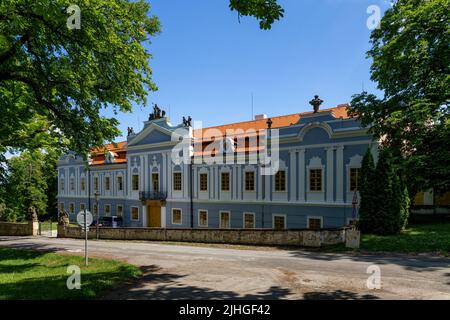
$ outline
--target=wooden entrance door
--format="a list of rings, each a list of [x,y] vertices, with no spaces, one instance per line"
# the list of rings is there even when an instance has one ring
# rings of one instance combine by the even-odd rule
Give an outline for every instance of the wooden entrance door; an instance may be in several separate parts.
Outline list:
[[[148,227],[160,228],[161,226],[161,206],[159,202],[160,201],[156,202],[153,202],[147,206],[147,215]]]

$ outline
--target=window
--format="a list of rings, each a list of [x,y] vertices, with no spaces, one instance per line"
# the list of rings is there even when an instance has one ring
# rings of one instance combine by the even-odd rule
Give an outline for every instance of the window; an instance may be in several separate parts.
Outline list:
[[[230,173],[228,172],[224,172],[222,173],[221,174],[221,190],[224,191],[230,191]]]
[[[61,178],[60,181],[60,190],[63,191],[64,191],[65,185],[65,183],[64,178]]]
[[[105,190],[109,191],[110,189],[110,177],[105,177]]]
[[[359,168],[350,168],[350,191],[358,191],[360,187],[361,169]]]
[[[119,191],[123,191],[123,178],[122,176],[118,176],[117,179],[118,192]]]
[[[137,207],[131,207],[131,220],[139,220],[139,208]]]
[[[95,204],[93,206],[93,211],[94,215],[98,215],[98,206],[99,205]]]
[[[109,217],[110,215],[111,217],[111,206],[109,204],[105,204],[104,215],[105,216]]]
[[[208,189],[208,175],[209,174],[203,173],[201,174],[200,175],[200,191],[207,191]]]
[[[278,192],[286,191],[286,171],[282,170],[284,171],[278,171],[275,175],[275,191],[280,191]]]
[[[75,207],[74,203],[70,203],[69,206],[69,212],[70,214],[74,214],[75,212]]]
[[[250,229],[255,228],[255,214],[253,213],[244,213],[243,216],[243,228],[246,229]]]
[[[173,190],[176,191],[181,191],[182,189],[182,181],[181,172],[174,172],[173,175]]]
[[[322,219],[319,217],[308,217],[308,228],[314,230],[318,230],[322,228]]]
[[[139,189],[139,176],[137,175],[132,175],[132,190],[134,191],[138,191]]]
[[[176,208],[172,209],[172,224],[182,224],[182,210],[180,209],[174,209]]]
[[[65,208],[64,204],[62,201],[59,206],[60,210],[60,212],[64,212]]]
[[[81,187],[81,191],[85,191],[86,190],[85,179],[86,178],[81,178],[81,184],[80,182]]]
[[[230,228],[230,212],[222,211],[220,213],[220,228],[225,229]]]
[[[310,184],[310,191],[322,191],[322,169],[310,169],[310,178],[309,176]]]
[[[85,204],[83,203],[81,203],[80,206],[80,211],[84,211],[86,208]]]
[[[97,191],[99,190],[99,182],[98,177],[94,177],[94,190]]]
[[[159,191],[159,174],[157,173],[152,173],[152,183],[153,191]]]
[[[273,228],[276,230],[281,230],[286,229],[286,217],[283,215],[274,215],[273,218]]]
[[[75,182],[74,178],[70,178],[70,191],[74,191],[75,189]]]
[[[245,172],[245,190],[248,191],[254,191],[255,189],[255,172],[253,171],[247,171],[249,172]]]
[[[206,210],[199,210],[198,217],[198,225],[201,227],[208,227],[208,211]]]
[[[117,205],[117,210],[116,214],[118,217],[122,217],[123,215],[123,206],[121,205]]]

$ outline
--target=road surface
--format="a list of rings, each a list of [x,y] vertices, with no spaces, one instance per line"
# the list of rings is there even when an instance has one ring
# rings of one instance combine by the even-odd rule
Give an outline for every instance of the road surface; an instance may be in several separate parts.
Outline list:
[[[326,253],[296,249],[288,250],[271,249],[267,250],[256,249],[248,250],[163,244],[150,242],[89,240],[89,248],[91,256],[119,259],[142,267],[145,274],[139,281],[114,290],[102,298],[107,299],[450,299],[450,259],[426,255],[381,255]],[[46,250],[83,255],[84,241],[75,239],[63,239],[40,237],[0,237],[0,246]],[[367,288],[367,280],[372,275],[371,281],[376,274],[368,273],[368,269],[373,271],[379,268],[381,275],[381,289]],[[369,283],[376,286],[377,282],[369,281]]]

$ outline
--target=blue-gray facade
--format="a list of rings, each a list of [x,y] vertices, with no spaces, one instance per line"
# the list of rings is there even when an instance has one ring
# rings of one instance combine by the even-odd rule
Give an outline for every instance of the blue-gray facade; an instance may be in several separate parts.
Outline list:
[[[129,227],[195,228],[274,228],[284,224],[285,229],[311,228],[311,220],[320,221],[321,228],[331,228],[346,225],[352,217],[354,196],[360,199],[356,188],[351,189],[352,169],[360,168],[363,155],[369,147],[377,158],[377,144],[355,118],[337,118],[331,110],[302,115],[299,121],[284,127],[264,131],[264,140],[268,146],[264,148],[276,169],[272,174],[263,174],[262,168],[267,167],[260,161],[250,163],[235,151],[234,161],[223,164],[217,159],[224,159],[216,156],[216,163],[204,154],[202,159],[192,164],[175,160],[173,150],[179,146],[182,140],[194,143],[200,139],[184,124],[173,126],[166,117],[146,121],[141,132],[129,134],[126,149],[126,162],[115,163],[113,153],[106,154],[104,163],[88,166],[81,156],[70,153],[61,157],[58,163],[58,196],[59,208],[69,212],[70,220],[75,221],[76,214],[85,207],[95,213],[95,192],[99,192],[98,207],[99,216],[121,216],[121,225]],[[195,154],[195,148],[188,148],[183,153]],[[222,184],[223,177],[228,177],[228,183]],[[274,174],[279,171],[285,172],[279,177]],[[248,177],[247,172],[254,172],[253,176]],[[108,178],[109,189],[105,186]]]

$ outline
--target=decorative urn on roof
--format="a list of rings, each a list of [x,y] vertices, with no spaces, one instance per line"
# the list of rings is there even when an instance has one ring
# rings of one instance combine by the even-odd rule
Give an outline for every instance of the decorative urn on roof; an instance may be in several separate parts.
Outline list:
[[[312,100],[308,103],[312,105],[314,109],[314,113],[317,113],[319,110],[320,105],[321,105],[324,101],[320,99],[318,95],[315,95],[313,100]]]

